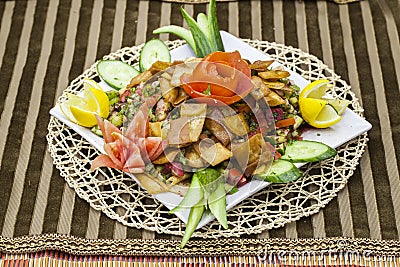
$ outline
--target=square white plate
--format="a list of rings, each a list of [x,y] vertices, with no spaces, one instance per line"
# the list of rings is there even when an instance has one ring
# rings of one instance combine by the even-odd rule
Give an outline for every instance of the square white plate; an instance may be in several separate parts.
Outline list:
[[[322,142],[330,146],[335,148],[347,142],[372,128],[371,124],[348,108],[342,115],[342,120],[332,127],[325,129],[311,129],[303,134],[304,139]],[[247,59],[251,61],[272,59],[269,56],[247,44],[229,33],[221,31],[222,38],[226,51],[233,51],[237,50]],[[68,120],[63,114],[58,105],[50,110],[50,114],[64,123],[74,130],[102,153],[104,153],[103,147],[104,141],[88,129],[75,124]],[[258,180],[253,180],[239,189],[237,193],[227,196],[227,211],[245,199],[269,185],[269,183]],[[153,196],[170,209],[176,206],[183,198],[173,193],[161,193]],[[171,51],[172,60],[182,60],[188,57],[195,56],[188,45],[183,45]],[[291,75],[290,77],[302,90],[309,82],[298,74],[294,72],[290,71]],[[212,215],[208,214],[203,217],[198,226],[199,229],[214,219]],[[189,209],[175,214],[186,223],[189,215]],[[279,62],[274,62],[275,66],[279,66]],[[101,83],[102,86],[106,87],[106,83]]]

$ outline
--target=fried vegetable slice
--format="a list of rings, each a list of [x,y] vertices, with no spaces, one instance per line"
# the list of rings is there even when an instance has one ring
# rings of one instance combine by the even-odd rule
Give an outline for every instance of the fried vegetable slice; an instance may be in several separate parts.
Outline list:
[[[141,83],[146,81],[152,77],[152,73],[148,70],[147,70],[143,72],[131,79],[130,83],[125,87],[129,89]]]
[[[291,74],[287,71],[281,70],[266,70],[268,71],[259,72],[258,75],[262,78],[266,80],[272,80],[276,81],[276,80],[284,78],[288,78],[290,75]]]
[[[172,63],[163,61],[157,61],[153,63],[149,70],[153,75],[170,67],[171,65],[172,67]]]
[[[280,95],[273,91],[271,91],[265,98],[269,106],[276,106],[281,105],[286,103],[285,101]]]
[[[268,85],[268,88],[275,89],[281,89],[285,88],[286,84],[285,86],[285,83],[279,82],[274,82],[264,81],[264,83],[267,87]]]
[[[160,77],[159,80],[161,92],[165,102],[173,104],[176,99],[178,95],[179,91],[178,88],[175,87],[170,84],[169,80],[165,79],[167,78]]]
[[[267,71],[269,66],[275,61],[273,60],[258,60],[251,64],[249,64],[249,68],[252,70],[261,71]]]
[[[232,157],[232,152],[226,148],[220,143],[214,143],[210,146],[207,142],[203,140],[203,141],[199,143],[200,156],[206,161],[212,165],[213,166],[214,166]]]
[[[243,113],[241,113],[223,118],[224,123],[227,128],[228,128],[230,132],[239,136],[242,136],[248,133],[250,130],[249,126],[246,121]]]

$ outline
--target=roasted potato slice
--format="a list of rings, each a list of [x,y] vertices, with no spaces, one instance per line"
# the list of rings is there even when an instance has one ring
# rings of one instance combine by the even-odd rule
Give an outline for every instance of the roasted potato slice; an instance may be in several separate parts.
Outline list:
[[[179,88],[178,95],[172,104],[176,107],[177,106],[182,103],[188,99],[189,99],[189,96],[183,89]]]
[[[164,151],[158,158],[151,162],[154,164],[165,164],[171,162],[173,162],[177,155],[179,154],[180,150],[180,149],[172,147],[167,147]]]
[[[259,160],[260,154],[261,154],[264,141],[262,136],[260,132],[249,139],[249,140],[245,142],[232,144],[232,150],[233,154],[237,161],[239,165],[242,169],[246,169],[247,166]]]
[[[183,175],[185,176],[179,177],[174,175],[168,178],[167,181],[168,182],[172,185],[176,185],[181,182],[191,177],[189,176],[191,175],[187,174]]]
[[[251,79],[255,87],[259,89],[259,93],[260,92],[265,96],[266,96],[272,91],[269,88],[261,78],[257,76],[252,76]],[[255,91],[257,91],[256,89]]]
[[[186,165],[187,165],[194,168],[201,168],[206,167],[206,162],[204,162],[200,155],[196,150],[193,145],[186,148],[185,149],[185,157],[187,161]]]
[[[274,82],[264,81],[264,83],[267,87],[268,85],[268,88],[275,89],[281,89],[285,88],[286,84],[285,86],[285,83],[279,82]]]
[[[214,120],[209,118],[206,118],[204,126],[205,124],[206,129],[210,131],[217,139],[220,142],[225,146],[229,144],[231,139],[229,134],[221,124]]]
[[[148,193],[152,194],[156,194],[170,191],[171,187],[162,181],[162,180],[145,173],[137,173],[139,174],[135,174],[135,178],[136,177],[140,183],[140,184]]]

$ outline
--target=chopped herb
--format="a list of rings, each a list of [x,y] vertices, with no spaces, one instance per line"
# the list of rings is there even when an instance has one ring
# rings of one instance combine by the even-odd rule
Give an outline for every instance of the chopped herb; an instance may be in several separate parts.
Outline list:
[[[207,89],[202,93],[206,95],[211,95],[211,87],[209,83]]]

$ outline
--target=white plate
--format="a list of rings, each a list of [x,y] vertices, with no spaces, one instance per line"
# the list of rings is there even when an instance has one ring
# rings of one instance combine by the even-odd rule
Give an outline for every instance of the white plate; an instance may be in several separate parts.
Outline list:
[[[335,125],[327,129],[313,129],[306,131],[303,135],[304,139],[322,142],[332,147],[337,147],[349,141],[367,131],[373,126],[370,123],[349,109],[342,114],[342,120]],[[226,52],[238,50],[244,57],[250,61],[271,59],[269,56],[245,43],[231,34],[222,31],[221,33]],[[75,124],[68,120],[63,114],[58,105],[50,110],[50,114],[64,123],[74,130],[102,153],[104,153],[103,147],[104,141],[88,129]],[[269,185],[269,183],[257,180],[253,180],[239,189],[237,193],[227,196],[227,211],[245,199]],[[176,206],[183,198],[173,193],[160,193],[153,196],[170,209]],[[195,56],[188,45],[183,45],[171,51],[172,60],[182,60],[188,57]],[[306,86],[309,82],[298,74],[289,70],[291,74],[290,78],[302,89]],[[198,228],[202,227],[214,219],[212,215],[206,214],[199,223]],[[175,214],[186,224],[190,210],[187,210]],[[279,62],[274,62],[275,66],[279,66]],[[106,87],[105,83],[101,83],[102,86]]]

